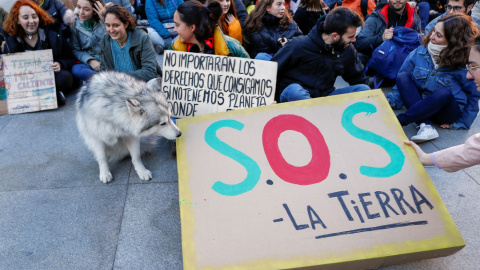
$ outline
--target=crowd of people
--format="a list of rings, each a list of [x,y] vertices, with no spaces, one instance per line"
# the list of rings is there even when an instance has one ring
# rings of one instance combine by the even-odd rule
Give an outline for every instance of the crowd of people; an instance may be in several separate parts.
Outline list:
[[[167,49],[278,62],[276,102],[285,102],[369,90],[376,79],[365,69],[377,47],[394,36],[394,29],[407,28],[417,33],[423,42],[405,58],[395,80],[390,82],[394,88],[387,98],[394,109],[407,108],[397,116],[401,125],[418,124],[419,133],[411,138],[415,143],[429,141],[439,136],[432,123],[451,129],[469,129],[479,111],[478,103],[480,95],[476,88],[480,80],[475,80],[474,70],[479,66],[470,66],[470,46],[479,34],[480,5],[472,0],[409,1],[405,0],[348,0],[343,1],[301,0],[296,1],[274,0],[243,1],[237,0],[99,0],[77,0],[75,10],[67,9],[61,0],[17,0],[10,11],[0,10],[0,21],[3,27],[0,31],[1,53],[10,53],[52,49],[54,62],[51,67],[54,72],[59,106],[65,102],[64,96],[98,72],[106,70],[122,71],[148,82],[160,77],[162,72],[156,57]],[[334,88],[335,80],[340,75],[350,86],[339,89]],[[478,55],[478,43],[471,52]]]

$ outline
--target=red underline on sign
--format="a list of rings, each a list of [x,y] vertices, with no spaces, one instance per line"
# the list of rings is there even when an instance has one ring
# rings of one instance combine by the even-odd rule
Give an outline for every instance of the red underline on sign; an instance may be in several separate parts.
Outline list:
[[[327,238],[342,235],[353,234],[372,231],[389,229],[403,227],[421,225],[425,225],[429,223],[426,221],[417,221],[415,222],[395,223],[391,224],[383,225],[375,227],[364,228],[353,230],[335,233],[316,236],[315,238],[318,239]]]

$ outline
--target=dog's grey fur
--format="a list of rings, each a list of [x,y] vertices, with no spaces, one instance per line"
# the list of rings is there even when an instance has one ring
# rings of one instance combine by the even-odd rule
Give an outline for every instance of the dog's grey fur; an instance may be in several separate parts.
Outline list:
[[[76,102],[77,114],[76,119],[78,128],[88,147],[93,153],[98,162],[100,171],[100,180],[105,183],[110,182],[113,178],[108,166],[108,161],[116,161],[130,154],[135,169],[140,179],[147,180],[152,178],[151,172],[144,167],[140,157],[140,138],[152,135],[162,136],[168,139],[175,139],[181,135],[180,131],[170,118],[170,112],[168,103],[160,90],[161,86],[159,82],[150,85],[127,74],[118,72],[102,72],[91,77],[87,84],[82,87],[78,93]]]

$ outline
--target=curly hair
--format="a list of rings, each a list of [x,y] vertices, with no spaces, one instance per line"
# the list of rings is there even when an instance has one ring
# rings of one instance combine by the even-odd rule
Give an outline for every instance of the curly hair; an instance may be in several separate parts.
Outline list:
[[[46,12],[40,7],[32,1],[28,0],[19,0],[14,3],[6,19],[3,24],[3,28],[5,32],[12,36],[16,37],[25,35],[25,32],[23,28],[19,23],[19,11],[22,6],[27,6],[33,9],[38,16],[39,20],[39,28],[42,28],[48,25],[54,24],[53,18]]]
[[[205,6],[197,0],[191,0],[183,3],[178,6],[177,11],[179,15],[181,21],[188,25],[196,25],[194,33],[196,40],[200,42],[209,38],[213,36],[215,27],[217,27],[219,18],[222,16],[223,12],[220,2],[214,1]]]
[[[439,59],[439,66],[447,66],[453,69],[459,68],[465,66],[468,62],[470,48],[469,46],[477,35],[478,35],[479,31],[475,23],[473,23],[472,17],[462,13],[454,13],[441,18],[438,22],[443,22],[444,34],[445,38],[448,42],[447,47],[440,52]],[[422,42],[425,47],[427,47],[434,30],[433,28],[426,37],[423,38]]]
[[[112,14],[116,17],[125,25],[127,25],[126,30],[128,31],[132,31],[135,29],[136,25],[136,19],[132,18],[130,14],[126,9],[119,5],[113,5],[109,7],[108,7],[104,14],[105,19],[108,14]]]
[[[251,33],[259,32],[263,28],[262,19],[267,12],[265,7],[271,7],[275,0],[259,0],[254,8],[247,18],[245,22],[245,30]],[[283,16],[280,20],[279,25],[280,29],[284,30],[288,28],[288,26],[292,23],[293,19],[286,8]]]

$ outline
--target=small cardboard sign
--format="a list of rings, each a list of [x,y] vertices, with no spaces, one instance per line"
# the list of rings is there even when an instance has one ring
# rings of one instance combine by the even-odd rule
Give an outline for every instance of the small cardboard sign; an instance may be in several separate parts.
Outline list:
[[[47,50],[31,51],[28,52],[0,55],[0,115],[5,114],[15,114],[45,110],[56,109],[57,107],[55,80],[54,73],[50,67],[53,62],[52,49]]]
[[[169,50],[164,52],[162,86],[162,90],[171,106],[172,116],[180,118],[255,107],[273,104],[275,94],[277,63],[273,62],[234,57],[173,51]]]
[[[286,269],[319,266],[323,269],[373,269],[385,265],[403,263],[408,261],[450,255],[464,247],[465,243],[429,177],[413,149],[404,144],[405,135],[381,90],[361,92],[182,119],[177,122],[183,134],[178,140],[178,165],[183,258],[185,269]]]

